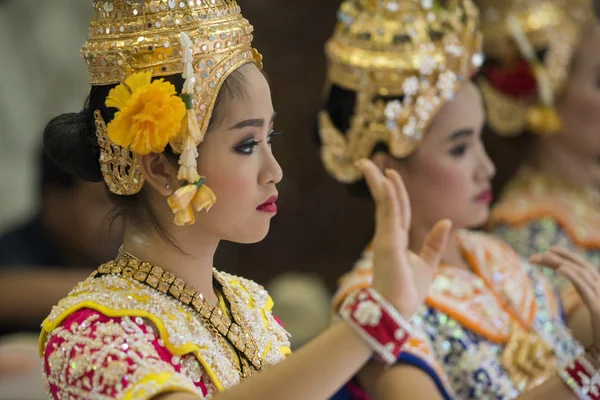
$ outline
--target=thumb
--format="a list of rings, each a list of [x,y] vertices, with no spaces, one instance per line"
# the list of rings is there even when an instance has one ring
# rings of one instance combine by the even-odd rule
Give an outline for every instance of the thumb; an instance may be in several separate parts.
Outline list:
[[[452,226],[452,222],[447,219],[435,223],[437,224],[430,230],[425,239],[419,256],[428,264],[434,267],[437,267],[441,259],[442,253],[446,245]]]

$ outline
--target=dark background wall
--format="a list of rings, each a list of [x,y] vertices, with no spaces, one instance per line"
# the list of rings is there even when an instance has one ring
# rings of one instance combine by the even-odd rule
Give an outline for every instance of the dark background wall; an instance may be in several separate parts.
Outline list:
[[[336,19],[336,12],[340,0],[291,2],[283,0],[263,0],[259,2],[239,0],[243,13],[255,25],[255,45],[264,56],[265,70],[270,78],[277,117],[276,128],[285,132],[274,144],[273,149],[284,171],[284,178],[280,186],[279,214],[274,218],[269,235],[262,243],[249,246],[224,244],[217,255],[217,267],[266,283],[280,271],[302,271],[318,273],[332,289],[337,278],[351,267],[372,234],[372,208],[369,202],[351,197],[343,185],[330,178],[322,168],[316,138],[316,114],[320,105],[326,73],[326,62],[323,51],[324,42],[332,34]]]

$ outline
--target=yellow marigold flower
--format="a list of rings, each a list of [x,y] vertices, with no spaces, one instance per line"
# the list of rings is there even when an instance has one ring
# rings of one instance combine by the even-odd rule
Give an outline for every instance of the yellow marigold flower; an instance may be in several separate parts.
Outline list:
[[[190,204],[188,207],[175,213],[175,216],[174,221],[177,226],[181,226],[190,225],[194,224],[195,220],[194,212]]]
[[[194,184],[188,184],[180,188],[167,199],[169,206],[174,213],[181,211],[187,208],[190,204],[194,196],[198,190],[197,186]]]
[[[202,185],[194,196],[192,202],[193,206],[196,211],[200,211],[204,208],[208,212],[213,205],[214,205],[216,201],[216,197],[213,191],[206,185]]]
[[[186,113],[185,104],[177,94],[175,88],[172,84],[161,79],[152,81],[152,76],[150,72],[140,72],[131,75],[122,83],[110,91],[106,101],[106,106],[119,109],[114,118],[107,126],[107,134],[112,142],[122,147],[127,148],[139,154],[147,154],[151,152],[161,153],[169,142],[178,136],[182,121]]]

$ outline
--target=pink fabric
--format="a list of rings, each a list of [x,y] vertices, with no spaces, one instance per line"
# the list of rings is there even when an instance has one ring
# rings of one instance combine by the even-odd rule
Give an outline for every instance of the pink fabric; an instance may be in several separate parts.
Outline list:
[[[68,316],[60,325],[71,332],[87,319],[92,316],[97,315],[98,317],[91,325],[90,338],[95,338],[94,333],[98,327],[112,320],[117,323],[120,323],[122,318],[111,318],[94,310],[88,309],[81,309]],[[43,365],[45,375],[50,373],[49,360],[49,356],[55,348],[60,348],[64,341],[59,334],[51,337],[45,346]],[[155,332],[151,341],[161,360],[170,364],[173,355],[166,347],[159,344],[159,338]],[[118,393],[114,387],[110,387],[100,394],[113,398]],[[49,388],[53,399],[58,400],[59,388],[51,384]],[[121,351],[125,354],[124,360],[130,365],[134,364],[126,349]],[[203,394],[207,395],[207,390],[204,384],[200,381],[194,385],[201,389]],[[121,384],[126,388],[129,384],[126,373],[121,380]],[[78,381],[82,379],[86,376],[91,380],[94,373],[92,370],[84,374]],[[135,323],[142,329],[144,333],[148,333],[147,325]],[[75,347],[68,356],[69,363],[75,355]],[[173,365],[174,369],[179,373],[181,368],[180,365]],[[111,343],[106,343],[107,347]],[[106,363],[102,366],[106,367]],[[66,367],[71,369],[71,366]]]

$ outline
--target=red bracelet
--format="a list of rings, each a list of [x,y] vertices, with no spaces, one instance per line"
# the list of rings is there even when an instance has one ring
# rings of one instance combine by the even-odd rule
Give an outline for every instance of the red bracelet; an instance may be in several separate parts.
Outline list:
[[[400,314],[377,292],[370,288],[363,288],[349,295],[344,301],[340,309],[340,315],[347,323],[355,329],[358,333],[370,346],[380,360],[388,364],[395,363],[400,353],[403,345],[410,338],[410,326]]]
[[[563,380],[577,395],[580,400],[600,400],[600,373],[594,366],[588,358],[586,354],[581,354],[575,358],[572,362],[565,367],[559,370],[559,375]]]

